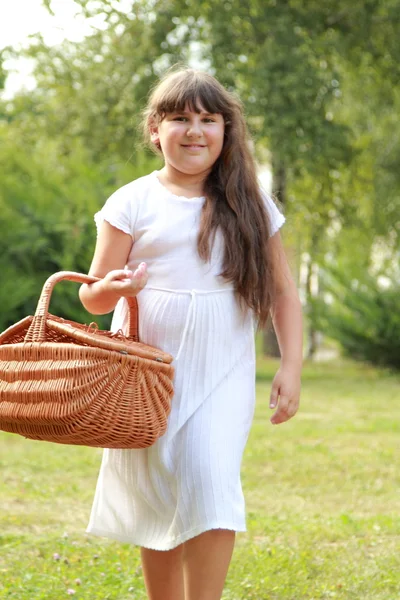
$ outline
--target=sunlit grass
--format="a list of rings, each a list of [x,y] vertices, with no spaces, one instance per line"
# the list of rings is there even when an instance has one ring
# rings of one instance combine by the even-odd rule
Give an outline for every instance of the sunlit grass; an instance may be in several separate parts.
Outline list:
[[[258,367],[257,410],[243,465],[243,483],[247,500],[248,532],[237,536],[237,544],[225,591],[225,600],[312,600],[333,598],[343,600],[400,600],[400,443],[400,376],[349,362],[337,362],[305,366],[301,410],[294,420],[281,426],[269,425],[268,391],[278,362],[260,359]],[[0,491],[0,598],[24,600],[60,600],[69,596],[86,600],[124,600],[145,598],[138,548],[88,536],[84,533],[90,509],[101,456],[100,450],[27,441],[17,436],[0,434],[1,485]]]

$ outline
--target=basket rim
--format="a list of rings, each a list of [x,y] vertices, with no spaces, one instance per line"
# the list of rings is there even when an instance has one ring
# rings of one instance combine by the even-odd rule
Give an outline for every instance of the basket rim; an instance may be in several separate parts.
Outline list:
[[[17,332],[24,328],[24,325],[29,326],[33,320],[33,315],[28,315],[19,321],[13,324],[8,327],[2,332],[0,334],[0,346],[6,343],[2,341],[2,340],[7,338],[11,333]]]
[[[107,350],[113,350],[120,353],[126,352],[129,355],[134,355],[142,358],[146,358],[152,360],[161,360],[165,363],[171,363],[173,359],[171,355],[161,350],[149,345],[126,338],[120,341],[107,337],[95,332],[86,332],[78,327],[74,327],[74,322],[71,321],[63,323],[53,320],[49,318],[46,323],[48,327],[60,333],[65,334],[96,348],[101,348]]]
[[[173,356],[162,350],[139,341],[131,340],[124,335],[124,339],[112,338],[95,331],[84,331],[82,324],[49,314],[46,320],[46,327],[52,330],[84,343],[88,347],[97,348],[124,354],[132,355],[161,363],[170,364],[174,361]],[[7,342],[7,338],[12,334],[28,328],[34,317],[30,315],[18,322],[12,325],[0,334],[0,348],[5,347],[27,345],[42,346],[51,344],[53,347],[60,345],[71,346],[71,343],[42,341],[35,342],[31,341],[11,342]],[[86,346],[78,346],[83,348]]]
[[[102,354],[105,360],[113,354],[121,360],[128,359],[126,360],[144,361],[143,364],[154,365],[161,369],[165,368],[170,369],[175,367],[169,362],[159,360],[154,356],[145,356],[139,355],[135,352],[128,353],[117,349],[108,349],[95,346],[86,346],[65,342],[27,342],[23,341],[10,344],[4,344],[0,345],[0,361],[7,362],[18,360],[18,355],[14,357],[10,356],[12,351],[25,351],[28,353],[24,360],[33,360],[32,356],[28,355],[31,351],[36,354],[38,350],[53,352],[58,349],[62,352],[70,353],[70,355],[74,353],[81,356],[76,356],[84,360],[89,359],[92,355],[96,356],[96,352]],[[0,369],[0,382],[1,380],[1,367]],[[57,360],[63,360],[62,356]],[[100,358],[98,354],[97,358]]]

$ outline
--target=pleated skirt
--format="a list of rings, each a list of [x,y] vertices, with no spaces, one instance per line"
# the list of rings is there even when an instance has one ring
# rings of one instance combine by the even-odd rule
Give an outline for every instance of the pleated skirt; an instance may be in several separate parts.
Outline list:
[[[240,308],[232,290],[171,290],[147,286],[138,296],[140,340],[173,354],[175,368],[174,395],[166,433],[152,446],[146,449],[104,450],[87,532],[157,550],[168,550],[209,529],[246,530],[244,500],[240,477],[241,462],[253,417],[255,401],[255,371],[254,326],[251,313]],[[115,331],[126,328],[127,315],[125,301],[121,301],[115,310],[112,327]]]

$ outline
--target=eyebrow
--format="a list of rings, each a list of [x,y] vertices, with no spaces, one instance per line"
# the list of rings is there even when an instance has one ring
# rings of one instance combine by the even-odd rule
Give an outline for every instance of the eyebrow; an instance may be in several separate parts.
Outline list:
[[[177,114],[186,115],[191,114],[192,111],[181,111],[176,110],[172,111],[172,114]],[[214,116],[220,113],[199,112],[201,113],[196,113],[205,116]]]

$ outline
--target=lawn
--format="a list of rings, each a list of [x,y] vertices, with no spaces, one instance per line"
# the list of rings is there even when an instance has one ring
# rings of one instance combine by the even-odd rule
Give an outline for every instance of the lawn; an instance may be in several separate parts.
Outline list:
[[[305,365],[301,411],[290,423],[273,427],[269,422],[268,396],[276,361],[260,360],[258,366],[258,401],[256,414],[242,469],[248,516],[248,533],[239,534],[223,600],[316,600],[324,599],[351,600],[400,600],[400,376],[366,366],[342,361]],[[77,600],[133,600],[145,598],[138,548],[87,536],[85,531],[101,456],[100,450],[28,441],[13,435],[0,434],[1,487],[0,492],[0,598],[24,600],[61,600],[70,596]]]

